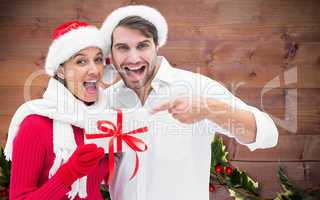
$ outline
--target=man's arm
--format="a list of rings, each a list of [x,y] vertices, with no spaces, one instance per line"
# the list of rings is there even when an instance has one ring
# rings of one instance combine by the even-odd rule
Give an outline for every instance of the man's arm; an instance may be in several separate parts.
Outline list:
[[[214,99],[209,97],[178,97],[174,100],[169,102],[169,101],[155,107],[152,112],[154,113],[166,110],[171,113],[173,117],[182,123],[192,123],[206,119],[224,128],[234,136],[239,141],[242,143],[251,143],[255,141],[256,135],[256,122],[254,117],[252,113],[248,111],[232,107],[226,103]],[[232,128],[234,126],[225,126],[229,121],[235,124],[241,124],[241,128],[236,129]]]
[[[223,102],[215,100],[211,98],[206,98],[205,101],[207,106],[203,109],[207,110],[205,118],[213,122],[226,129],[230,133],[239,141],[242,143],[251,143],[255,141],[256,137],[257,130],[256,125],[256,121],[254,115],[249,111],[244,110],[233,107]],[[234,124],[241,125],[241,128],[232,128],[235,126],[226,125],[229,121]]]

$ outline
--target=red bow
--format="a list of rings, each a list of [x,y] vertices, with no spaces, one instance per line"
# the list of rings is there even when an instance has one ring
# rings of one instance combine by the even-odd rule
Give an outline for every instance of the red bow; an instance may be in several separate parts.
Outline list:
[[[147,132],[149,128],[145,127],[140,128],[124,133],[122,129],[123,113],[119,110],[117,110],[117,126],[114,125],[111,121],[105,120],[99,120],[97,123],[98,130],[99,130],[105,133],[93,134],[85,134],[86,139],[91,139],[104,138],[111,137],[110,141],[109,142],[109,169],[110,171],[108,179],[108,183],[110,183],[114,175],[114,167],[115,163],[114,158],[114,142],[116,138],[117,140],[117,152],[121,152],[122,150],[122,141],[124,141],[131,149],[135,151],[136,157],[135,169],[130,179],[131,180],[136,174],[138,170],[139,164],[139,160],[137,152],[143,152],[147,150],[147,146],[142,140],[131,135],[139,133]],[[113,128],[108,128],[104,125],[106,124],[112,127]],[[138,147],[142,145],[142,148]]]

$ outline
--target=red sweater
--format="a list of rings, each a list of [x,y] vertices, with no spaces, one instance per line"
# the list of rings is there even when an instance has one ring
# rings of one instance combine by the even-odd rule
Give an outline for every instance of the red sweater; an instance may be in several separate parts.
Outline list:
[[[51,169],[55,156],[53,150],[53,123],[51,119],[37,115],[30,115],[24,119],[20,126],[19,132],[14,140],[13,147],[12,162],[10,186],[10,200],[20,200],[24,199],[33,200],[47,200],[45,199],[55,200],[68,199],[66,194],[70,191],[70,187],[66,186],[59,175],[55,174],[48,180],[49,170]],[[99,164],[87,177],[87,199],[98,200],[103,199],[100,190],[100,183],[107,177],[108,167],[107,158],[101,160]],[[84,138],[83,129],[73,126],[74,137],[77,145],[83,144]],[[80,199],[78,196],[74,199]]]

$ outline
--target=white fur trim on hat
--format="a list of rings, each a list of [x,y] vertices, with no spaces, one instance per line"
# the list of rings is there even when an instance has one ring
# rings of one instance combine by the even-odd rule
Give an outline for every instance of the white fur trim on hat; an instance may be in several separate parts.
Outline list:
[[[158,34],[158,46],[160,47],[164,45],[166,43],[168,31],[168,27],[167,23],[165,19],[158,10],[155,9],[148,6],[140,5],[129,5],[131,6],[127,6],[119,8],[113,11],[105,20],[100,30],[101,30],[103,37],[107,40],[107,44],[106,48],[111,49],[110,44],[111,46],[111,40],[112,34],[115,28],[119,23],[121,20],[129,16],[138,16],[143,18],[147,20],[152,23],[156,27]]]
[[[105,57],[109,52],[108,48],[105,48],[106,42],[102,36],[100,31],[96,27],[90,26],[82,27],[72,30],[60,36],[52,42],[48,52],[45,64],[45,69],[47,73],[52,77],[57,69],[58,69],[59,65],[63,63],[79,51],[88,47],[96,47],[100,48],[103,52]]]

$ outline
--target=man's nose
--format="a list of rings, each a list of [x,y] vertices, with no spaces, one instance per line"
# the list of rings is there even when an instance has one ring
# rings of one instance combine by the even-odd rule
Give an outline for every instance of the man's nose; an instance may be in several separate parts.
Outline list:
[[[140,61],[139,57],[139,53],[135,50],[131,50],[128,55],[128,62],[132,63],[136,63]]]

